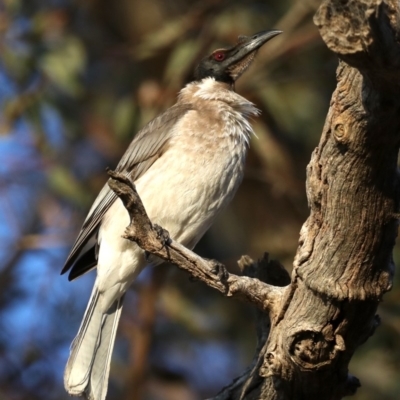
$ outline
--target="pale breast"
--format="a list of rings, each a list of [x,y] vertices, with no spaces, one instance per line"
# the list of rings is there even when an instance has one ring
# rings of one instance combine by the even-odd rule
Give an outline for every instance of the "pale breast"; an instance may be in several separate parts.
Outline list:
[[[174,239],[192,247],[209,227],[214,217],[232,198],[242,178],[246,151],[245,143],[236,144],[227,137],[220,137],[216,131],[218,124],[209,123],[207,131],[203,136],[188,131],[183,120],[181,133],[172,140],[168,149],[136,183],[137,189],[152,220],[166,228]],[[193,126],[193,117],[190,122]]]
[[[207,80],[197,87],[190,97],[194,109],[187,113],[175,127],[175,133],[165,152],[136,183],[138,191],[152,220],[169,230],[171,237],[192,248],[210,226],[215,217],[232,199],[242,179],[249,137],[253,133],[246,116],[257,111],[250,102],[225,87],[212,88],[212,84],[220,85],[216,82]],[[226,96],[221,97],[225,90]],[[206,94],[211,90],[211,96]]]

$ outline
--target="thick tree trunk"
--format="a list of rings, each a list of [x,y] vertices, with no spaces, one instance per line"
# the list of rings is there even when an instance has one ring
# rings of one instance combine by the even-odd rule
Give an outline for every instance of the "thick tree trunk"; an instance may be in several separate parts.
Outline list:
[[[253,364],[242,376],[216,396],[213,400],[244,399],[338,399],[355,392],[360,382],[348,373],[348,364],[356,348],[372,334],[378,322],[375,312],[383,294],[391,288],[393,271],[392,251],[397,233],[398,188],[397,163],[400,135],[400,47],[400,17],[399,2],[392,0],[325,0],[314,18],[326,43],[341,59],[337,73],[337,87],[333,95],[320,143],[313,153],[307,172],[307,195],[311,212],[301,231],[291,282],[279,266],[264,259],[255,266],[245,258],[241,262],[245,276],[229,275],[220,264],[204,260],[169,239],[150,224],[131,183],[119,175],[111,174],[110,186],[120,195],[135,222],[127,230],[127,237],[138,242],[144,249],[174,263],[228,296],[237,295],[257,305],[259,309],[258,347]]]

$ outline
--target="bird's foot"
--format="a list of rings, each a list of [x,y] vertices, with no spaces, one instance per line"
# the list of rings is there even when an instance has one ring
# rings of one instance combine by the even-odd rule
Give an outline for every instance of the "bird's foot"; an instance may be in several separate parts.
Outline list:
[[[171,239],[168,231],[156,224],[153,224],[153,227],[157,235],[157,239],[162,243],[162,248],[163,248],[170,243]]]
[[[217,275],[220,281],[224,283],[227,282],[229,275],[229,273],[224,265],[214,260],[210,260],[211,264],[212,262],[212,267],[211,272],[216,275]]]
[[[171,241],[170,237],[169,232],[160,226],[156,224],[152,225],[154,232],[155,230],[157,238],[161,243],[161,247],[159,250],[166,248],[168,251],[167,246]],[[149,259],[151,255],[152,254],[146,251],[145,254],[146,261],[148,262],[150,261]]]
[[[171,241],[170,236],[168,231],[164,229],[160,226],[156,224],[153,224],[152,227],[156,234],[156,239],[161,242],[161,248],[157,250],[161,250],[165,248],[168,250],[167,246],[170,242]],[[147,262],[150,262],[151,253],[147,251],[145,251],[145,257]]]

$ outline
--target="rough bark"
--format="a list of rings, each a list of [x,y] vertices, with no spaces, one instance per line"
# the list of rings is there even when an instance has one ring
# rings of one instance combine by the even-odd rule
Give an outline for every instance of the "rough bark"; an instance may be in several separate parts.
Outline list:
[[[311,213],[302,228],[290,284],[278,265],[265,259],[256,264],[246,259],[241,260],[244,276],[229,275],[219,263],[204,260],[171,240],[149,221],[132,184],[125,178],[114,174],[110,184],[125,203],[133,221],[125,236],[135,241],[144,249],[172,262],[226,295],[237,295],[259,307],[258,346],[253,363],[243,375],[217,395],[213,400],[244,399],[340,399],[355,392],[360,382],[348,373],[348,364],[356,348],[372,334],[378,322],[375,312],[383,294],[391,288],[393,271],[392,251],[397,233],[399,195],[398,191],[397,162],[400,134],[400,17],[399,2],[392,0],[327,0],[322,2],[314,20],[326,44],[340,59],[337,75],[337,87],[333,95],[320,142],[313,154],[307,170],[307,194]]]

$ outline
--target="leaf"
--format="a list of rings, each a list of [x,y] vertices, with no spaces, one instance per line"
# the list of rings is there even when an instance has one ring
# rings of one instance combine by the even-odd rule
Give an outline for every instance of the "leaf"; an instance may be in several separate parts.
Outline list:
[[[175,42],[181,37],[187,29],[188,22],[183,18],[178,18],[171,21],[169,21],[158,30],[149,34],[144,38],[143,37],[142,42],[135,50],[135,55],[136,59],[141,60],[146,59],[151,57],[162,49],[169,46]]]
[[[62,196],[72,201],[81,205],[86,205],[90,202],[90,197],[87,190],[81,185],[67,169],[61,166],[55,166],[48,171],[48,182],[50,187],[56,192]]]
[[[131,97],[125,97],[119,100],[115,106],[113,116],[113,125],[115,134],[120,138],[125,138],[129,136],[133,123],[136,114],[136,110],[135,105]]]
[[[172,84],[180,82],[190,66],[192,65],[193,60],[198,53],[200,46],[199,40],[187,40],[183,42],[173,50],[168,63],[165,70],[165,80]]]
[[[86,55],[84,47],[80,40],[73,36],[68,36],[57,42],[57,45],[43,56],[42,57],[39,63],[41,69],[53,83],[66,93],[74,97],[79,95],[82,91],[79,80],[80,76],[84,71],[86,66]]]

